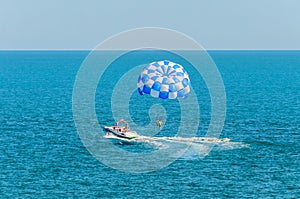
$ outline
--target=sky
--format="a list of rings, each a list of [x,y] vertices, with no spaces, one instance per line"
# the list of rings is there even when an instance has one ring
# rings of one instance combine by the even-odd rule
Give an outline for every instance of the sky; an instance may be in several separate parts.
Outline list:
[[[135,28],[154,27],[169,28],[183,33],[193,38],[206,49],[213,50],[234,49],[257,50],[268,49],[273,50],[300,49],[300,0],[187,0],[183,1],[165,0],[82,0],[0,0],[0,49],[4,50],[33,49],[92,49],[105,39],[120,32]]]

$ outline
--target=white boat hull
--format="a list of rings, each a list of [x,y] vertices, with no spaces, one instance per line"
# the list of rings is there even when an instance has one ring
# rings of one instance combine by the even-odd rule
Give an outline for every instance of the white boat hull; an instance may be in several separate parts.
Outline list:
[[[104,129],[105,129],[107,133],[113,134],[113,135],[118,137],[121,138],[129,139],[133,139],[138,137],[138,134],[134,131],[128,130],[130,129],[125,129],[124,127],[116,126],[105,126]]]

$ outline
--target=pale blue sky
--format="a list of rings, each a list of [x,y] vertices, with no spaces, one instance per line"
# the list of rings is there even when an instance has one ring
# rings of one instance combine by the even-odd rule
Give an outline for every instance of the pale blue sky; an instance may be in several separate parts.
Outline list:
[[[112,0],[108,1],[94,0],[0,0],[0,49],[92,49],[100,42],[112,35],[128,29],[143,27],[161,27],[173,29],[184,33],[190,36],[200,43],[205,49],[300,49],[300,0],[294,0],[194,0],[177,1],[165,0]]]

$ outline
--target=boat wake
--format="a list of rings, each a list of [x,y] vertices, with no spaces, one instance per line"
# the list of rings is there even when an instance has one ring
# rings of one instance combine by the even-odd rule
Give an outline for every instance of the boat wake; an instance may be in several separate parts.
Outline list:
[[[245,148],[249,147],[249,145],[242,142],[234,142],[227,138],[220,139],[216,138],[202,137],[193,137],[189,138],[179,137],[157,137],[143,136],[139,136],[133,139],[121,138],[111,134],[108,134],[103,137],[106,138],[111,139],[120,143],[132,145],[137,144],[145,144],[148,146],[152,146],[154,150],[157,149],[166,149],[170,147],[183,146],[187,146],[188,148],[187,150],[181,158],[186,159],[190,159],[194,157],[203,157],[209,154],[213,146],[213,150],[218,150],[220,151],[225,150],[229,150]]]

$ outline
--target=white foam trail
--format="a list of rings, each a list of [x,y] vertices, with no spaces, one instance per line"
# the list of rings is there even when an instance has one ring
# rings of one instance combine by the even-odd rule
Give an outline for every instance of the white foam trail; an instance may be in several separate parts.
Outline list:
[[[245,144],[242,142],[232,142],[229,138],[217,139],[219,138],[199,137],[184,138],[182,137],[160,137],[140,136],[136,137],[138,138],[130,139],[120,138],[111,134],[109,135],[105,135],[104,137],[123,141],[133,143],[135,142],[140,143],[144,143],[151,144],[156,147],[159,148],[165,148],[169,147],[170,144],[179,144],[190,145],[190,150],[192,150],[196,153],[200,153],[198,155],[202,156],[207,155],[207,151],[209,151],[209,146],[214,145],[216,150],[229,150],[242,148],[249,147],[249,145]]]

